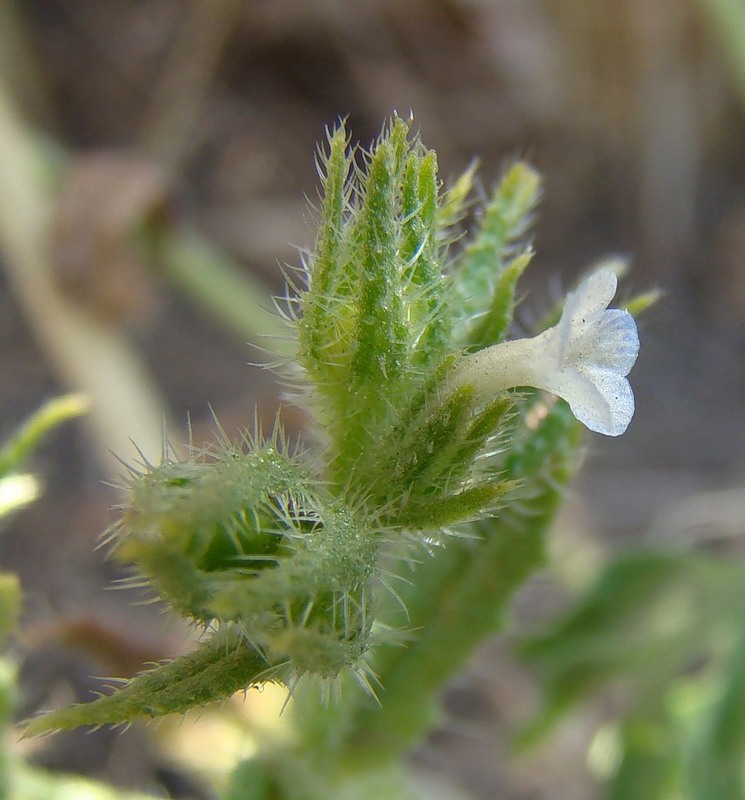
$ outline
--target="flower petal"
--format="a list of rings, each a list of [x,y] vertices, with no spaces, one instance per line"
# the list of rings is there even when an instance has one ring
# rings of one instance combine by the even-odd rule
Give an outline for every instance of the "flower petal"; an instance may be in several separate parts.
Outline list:
[[[639,339],[635,320],[628,311],[617,309],[597,313],[581,330],[570,332],[570,339],[564,355],[565,362],[581,369],[585,365],[590,368],[610,370],[624,376],[628,374],[635,362],[639,351]]]
[[[558,396],[566,401],[575,417],[589,429],[595,432],[611,436],[618,436],[625,432],[633,416],[634,410],[634,396],[629,382],[624,377],[609,371],[592,370],[578,371],[568,369],[549,377],[539,388]]]
[[[570,319],[573,324],[583,324],[586,318],[599,311],[606,309],[616,293],[617,285],[617,276],[613,271],[607,268],[601,268],[584,279],[574,292],[570,292],[566,299],[562,316]]]
[[[595,385],[593,381],[574,369],[566,369],[550,374],[546,374],[540,382],[536,382],[536,387],[561,398],[568,403],[572,412],[576,418],[590,429],[596,432],[604,433],[615,428],[613,417],[610,407],[603,395]]]
[[[612,371],[587,369],[581,371],[584,377],[593,384],[594,388],[601,397],[609,413],[609,417],[604,414],[590,421],[582,417],[572,408],[574,415],[589,428],[596,432],[611,436],[617,436],[622,434],[626,431],[635,411],[635,404],[633,392],[629,382],[626,378]]]
[[[598,316],[607,308],[617,289],[617,276],[611,269],[601,268],[584,279],[576,290],[567,294],[560,321],[556,327],[559,361],[562,366],[567,357],[572,341],[588,327],[592,327]]]

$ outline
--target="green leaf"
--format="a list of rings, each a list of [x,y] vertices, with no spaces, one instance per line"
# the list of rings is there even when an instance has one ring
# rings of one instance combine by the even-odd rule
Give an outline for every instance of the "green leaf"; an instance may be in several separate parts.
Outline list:
[[[640,551],[629,553],[612,562],[577,605],[545,634],[528,640],[520,649],[522,656],[539,674],[544,685],[544,708],[521,736],[522,743],[529,743],[542,734],[571,706],[608,681],[622,677],[633,685],[637,696],[646,697],[670,680],[693,659],[702,658],[732,620],[745,611],[742,565],[733,560],[727,563],[706,555]]]
[[[645,624],[649,618],[647,612],[673,582],[679,580],[686,569],[685,559],[675,555],[660,553],[630,554],[614,563],[572,611],[563,618],[547,634],[527,640],[520,648],[521,657],[540,674],[544,688],[544,706],[540,714],[521,734],[519,742],[525,746],[545,733],[568,708],[604,681],[637,665],[643,667],[648,663],[649,647],[659,644],[656,638],[643,647]],[[664,645],[656,648],[663,656],[670,643],[666,641]]]
[[[687,760],[689,786],[692,800],[741,800],[745,795],[745,635],[741,635],[730,658],[723,677],[721,693],[707,720],[698,728],[695,745]]]
[[[88,406],[86,399],[80,395],[67,395],[49,401],[27,419],[12,437],[0,450],[0,479],[19,468],[22,463],[39,444],[43,437],[56,427],[66,421],[85,413]]]
[[[32,736],[84,726],[93,726],[126,724],[140,717],[155,717],[173,713],[179,713],[230,697],[235,692],[247,689],[271,678],[270,666],[262,655],[237,636],[216,635],[205,642],[195,651],[137,676],[115,691],[94,701],[54,711],[28,721],[25,727],[25,735]]]
[[[605,800],[669,800],[676,796],[680,775],[680,732],[663,707],[632,714],[623,724],[621,732],[621,759],[616,772],[609,784]],[[707,795],[709,800],[720,795]]]

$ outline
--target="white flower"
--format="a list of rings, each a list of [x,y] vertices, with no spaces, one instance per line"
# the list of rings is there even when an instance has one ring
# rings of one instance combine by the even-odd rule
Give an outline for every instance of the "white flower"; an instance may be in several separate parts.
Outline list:
[[[567,296],[560,322],[536,337],[500,343],[465,358],[456,369],[451,386],[471,385],[478,395],[488,397],[512,387],[529,386],[541,389],[566,400],[576,418],[593,431],[612,436],[620,435],[627,429],[634,412],[634,395],[626,377],[636,361],[639,349],[639,340],[635,321],[628,311],[607,308],[616,291],[618,279],[612,270],[602,267],[583,281],[576,290]]]

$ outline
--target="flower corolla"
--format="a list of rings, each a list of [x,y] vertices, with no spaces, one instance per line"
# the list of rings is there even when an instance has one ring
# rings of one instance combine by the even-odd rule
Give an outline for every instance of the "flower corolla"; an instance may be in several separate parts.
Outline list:
[[[634,412],[634,395],[626,377],[635,363],[640,348],[636,322],[628,311],[607,308],[617,289],[617,276],[610,268],[600,268],[583,280],[576,290],[568,294],[559,323],[535,337],[504,342],[487,348],[465,358],[455,370],[451,385],[458,386],[469,385],[480,395],[487,397],[510,388],[529,386],[544,390],[565,400],[576,418],[592,431],[615,437],[626,431]]]

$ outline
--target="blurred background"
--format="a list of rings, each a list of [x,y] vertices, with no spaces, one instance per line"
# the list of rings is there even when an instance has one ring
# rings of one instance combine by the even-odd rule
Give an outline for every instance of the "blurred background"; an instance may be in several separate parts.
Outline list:
[[[94,545],[113,517],[118,467],[107,454],[136,458],[129,437],[155,459],[163,418],[176,445],[185,440],[188,414],[197,442],[210,439],[213,412],[230,435],[259,417],[271,421],[277,408],[277,386],[259,363],[272,326],[256,308],[247,323],[235,319],[265,291],[282,293],[281,264],[295,265],[314,236],[308,203],[318,196],[314,154],[325,128],[344,116],[354,139],[369,143],[393,110],[412,114],[426,144],[437,151],[442,178],[454,179],[478,156],[484,196],[510,159],[527,158],[545,177],[544,198],[533,234],[537,256],[525,286],[522,323],[549,307],[582,271],[603,256],[623,254],[632,260],[625,296],[654,287],[663,290],[662,300],[640,320],[642,353],[631,377],[638,409],[628,433],[616,441],[593,436],[570,503],[556,526],[554,569],[537,578],[518,600],[514,616],[528,629],[550,616],[606,555],[643,541],[738,550],[745,513],[745,10],[729,0],[301,0],[0,0],[0,226],[5,241],[0,276],[0,438],[47,398],[72,389],[89,392],[95,409],[87,421],[68,425],[49,441],[32,464],[46,487],[42,500],[15,517],[0,538],[1,567],[20,572],[26,595],[24,711],[87,696],[90,673],[123,675],[189,647],[188,634],[150,607],[132,605],[133,596],[103,590],[118,574]],[[568,723],[554,742],[527,759],[509,757],[509,732],[533,708],[535,690],[502,641],[486,648],[446,700],[452,721],[413,756],[422,771],[446,772],[477,798],[589,800],[600,795],[585,753],[603,705]],[[127,734],[58,737],[33,746],[37,761],[133,785],[165,786],[173,797],[208,798],[208,781],[169,753],[164,732],[135,727]],[[215,300],[195,285],[193,253],[225,291]],[[30,175],[38,189],[23,197]]]

